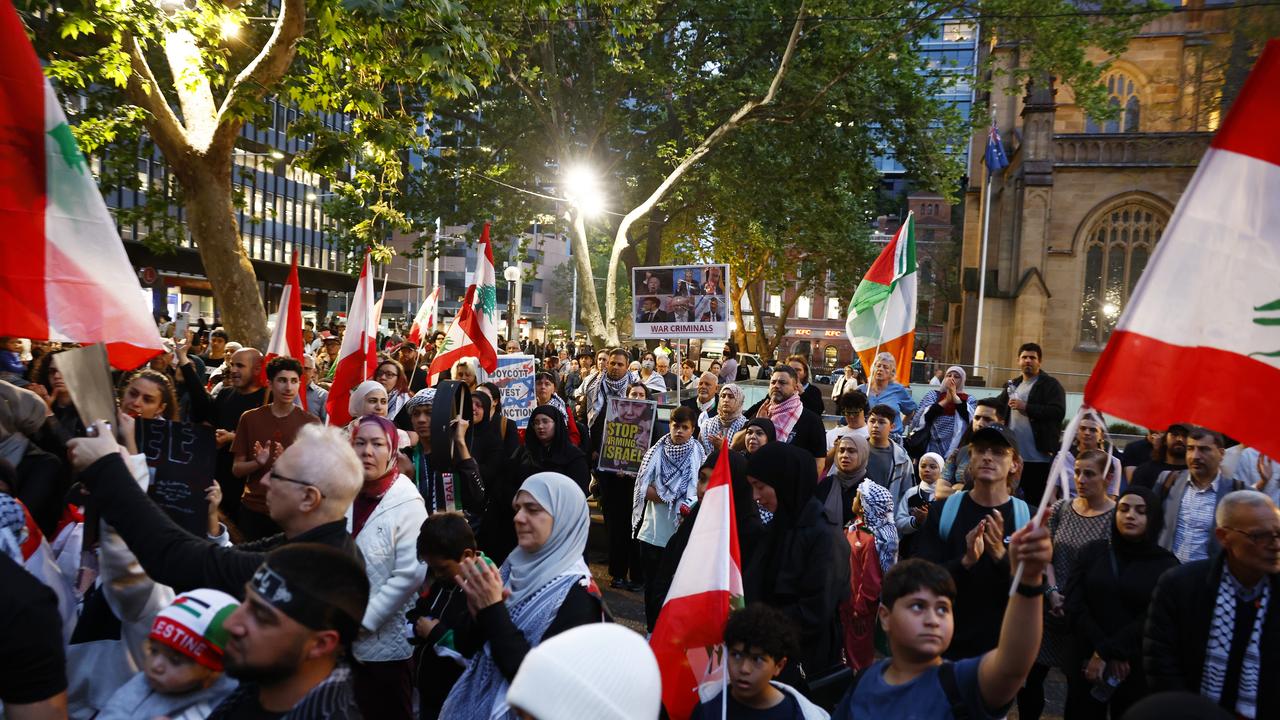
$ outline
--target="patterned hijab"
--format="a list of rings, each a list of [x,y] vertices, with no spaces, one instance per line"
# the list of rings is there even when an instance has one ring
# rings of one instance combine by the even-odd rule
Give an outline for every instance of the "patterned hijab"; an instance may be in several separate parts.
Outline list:
[[[863,480],[858,489],[862,508],[861,524],[875,537],[878,556],[882,572],[886,573],[895,562],[899,537],[894,520],[893,500],[888,490],[871,480]]]

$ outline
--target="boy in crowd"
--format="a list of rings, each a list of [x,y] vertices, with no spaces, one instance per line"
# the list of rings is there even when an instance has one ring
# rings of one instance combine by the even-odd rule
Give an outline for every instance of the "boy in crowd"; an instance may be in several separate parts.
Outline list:
[[[146,659],[143,669],[116,691],[97,716],[98,720],[129,720],[133,718],[172,717],[207,717],[216,706],[236,688],[236,682],[223,674],[223,651],[228,635],[222,624],[240,604],[232,596],[218,590],[198,589],[179,595],[154,618],[145,648]]]
[[[898,417],[898,410],[889,405],[881,403],[873,407],[867,420],[869,435],[870,455],[866,469],[867,477],[890,491],[896,508],[902,497],[914,484],[914,478],[911,460],[906,451],[897,443],[892,440],[892,432]]]
[[[860,435],[864,438],[869,438],[869,430],[867,426],[867,419],[868,401],[866,395],[861,390],[851,389],[839,395],[836,400],[836,406],[838,413],[844,418],[844,424],[838,425],[827,432],[827,441],[828,449],[834,448],[836,438],[847,435]]]
[[[464,670],[466,661],[456,649],[460,638],[471,631],[473,619],[468,609],[466,596],[455,579],[461,574],[460,562],[480,555],[473,532],[465,517],[457,512],[439,512],[428,517],[421,527],[417,545],[419,559],[428,565],[433,581],[428,592],[420,597],[407,615],[412,628],[410,644],[414,646],[414,664],[417,669],[417,685],[420,703],[420,716],[423,720],[436,719],[450,690]]]
[[[890,646],[890,658],[882,659],[858,676],[832,715],[835,720],[876,717],[968,718],[972,720],[1005,717],[1035,660],[1041,641],[1045,568],[1052,558],[1052,548],[1046,527],[1024,528],[1013,534],[1009,547],[1014,565],[1024,563],[1024,575],[1005,611],[998,645],[990,652],[952,662],[942,660],[956,626],[951,609],[958,591],[948,570],[927,561],[912,558],[898,563],[884,576],[879,617]]]
[[[695,707],[691,720],[708,720],[723,717],[733,720],[761,720],[802,718],[806,720],[826,720],[827,714],[793,688],[776,680],[797,650],[798,639],[789,618],[779,610],[762,603],[755,603],[732,613],[725,625],[724,640],[729,692],[728,698],[722,698],[719,694]]]
[[[680,523],[697,502],[696,492],[699,470],[706,456],[702,445],[694,440],[696,412],[687,406],[679,406],[671,412],[669,431],[650,447],[642,460],[635,487],[630,527],[638,529],[634,537],[639,541],[643,576],[646,583],[656,575],[664,549]],[[657,598],[650,588],[646,588],[646,605],[649,617],[655,618],[664,598]]]

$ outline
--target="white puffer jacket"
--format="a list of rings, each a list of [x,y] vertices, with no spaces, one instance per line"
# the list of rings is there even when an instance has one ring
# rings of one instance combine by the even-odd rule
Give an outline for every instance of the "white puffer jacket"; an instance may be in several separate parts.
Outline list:
[[[353,647],[355,659],[365,662],[375,662],[407,659],[413,654],[405,633],[405,614],[413,603],[425,580],[426,566],[418,560],[416,547],[420,529],[427,516],[424,501],[411,480],[403,475],[399,475],[373,511],[355,541],[363,555],[371,590],[360,633]],[[347,514],[348,531],[353,526],[350,508]]]

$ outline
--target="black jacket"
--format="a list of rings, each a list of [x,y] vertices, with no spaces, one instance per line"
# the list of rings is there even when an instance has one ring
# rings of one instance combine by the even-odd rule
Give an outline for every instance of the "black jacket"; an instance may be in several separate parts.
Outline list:
[[[1095,652],[1105,660],[1120,660],[1129,662],[1136,675],[1141,676],[1142,638],[1151,596],[1158,579],[1179,562],[1172,554],[1161,550],[1148,555],[1126,558],[1115,553],[1108,538],[1089,543],[1080,551],[1074,570],[1065,583],[1066,611],[1069,624],[1075,635],[1077,653],[1082,662]]]
[[[524,658],[536,643],[531,643],[511,619],[505,603],[499,602],[481,610],[476,615],[473,633],[468,634],[458,648],[466,657],[473,657],[487,641],[494,662],[508,683],[513,680]],[[611,620],[598,590],[590,589],[578,583],[571,586],[559,610],[539,642],[578,626]]]
[[[779,441],[787,442],[807,451],[816,458],[825,458],[827,453],[826,432],[821,416],[805,408],[801,413],[794,426],[790,438],[778,437]],[[744,411],[744,416],[748,418],[755,418],[764,403],[763,399]]]
[[[790,528],[767,527],[757,540],[755,549],[744,568],[744,589],[747,602],[763,602],[780,610],[790,618],[800,633],[800,662],[810,676],[821,674],[838,660],[841,633],[837,613],[838,606],[849,594],[849,546],[841,533],[826,522],[822,506],[816,498],[810,498],[805,504],[794,526]]]
[[[346,529],[346,520],[339,520],[321,525],[291,538],[280,534],[238,547],[225,548],[191,534],[179,527],[143,493],[118,454],[113,453],[94,462],[80,475],[105,521],[116,529],[148,575],[159,583],[171,586],[177,592],[200,588],[218,589],[243,599],[245,583],[252,577],[269,551],[288,543],[313,542],[335,547],[364,563],[360,552]]]
[[[1199,693],[1210,627],[1214,615],[1218,589],[1224,567],[1224,554],[1216,558],[1192,562],[1170,570],[1161,576],[1152,595],[1144,632],[1144,664],[1151,692],[1176,691]],[[1280,574],[1270,576],[1270,600],[1260,643],[1260,680],[1257,699],[1257,718],[1280,718],[1280,683],[1273,681],[1280,673],[1280,601]]]
[[[822,392],[815,384],[810,383],[801,393],[802,404],[808,410],[812,411],[820,417],[825,413],[825,407]]]
[[[1054,455],[1060,448],[1059,438],[1061,425],[1066,413],[1065,392],[1060,382],[1046,372],[1040,372],[1029,393],[1025,413],[1031,421],[1032,430],[1037,450],[1048,455]],[[1005,407],[1009,399],[1007,382],[1005,388],[997,400]],[[1022,381],[1022,376],[1016,376],[1008,382],[1018,384]]]

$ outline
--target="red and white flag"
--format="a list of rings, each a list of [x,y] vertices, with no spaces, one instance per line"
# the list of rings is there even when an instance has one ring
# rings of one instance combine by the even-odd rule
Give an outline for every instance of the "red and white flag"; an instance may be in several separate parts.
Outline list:
[[[262,363],[262,376],[259,383],[266,385],[266,366],[274,357],[288,357],[302,360],[306,353],[303,341],[303,321],[301,307],[301,292],[298,274],[298,255],[295,250],[292,257],[292,265],[288,279],[283,288],[277,314],[277,321]],[[303,409],[307,410],[306,388],[302,388],[299,394]]]
[[[463,303],[448,330],[437,355],[433,359],[429,369],[429,386],[434,387],[440,374],[450,369],[457,360],[464,357],[477,357],[482,368],[490,373],[497,370],[497,330],[495,277],[488,222],[482,231],[475,275],[475,283],[468,287]]]
[[[1197,169],[1090,378],[1085,395],[1086,404],[1148,427],[1164,427],[1175,422],[1193,422],[1226,434],[1273,457],[1280,457],[1280,407],[1264,400],[1280,383],[1280,194],[1280,133],[1275,129],[1280,107],[1280,40],[1270,40]]]
[[[376,346],[377,336],[372,277],[367,253],[347,318],[347,323],[326,405],[327,423],[336,426],[346,425],[352,419],[349,410],[350,395],[354,388],[372,376],[378,361]]]
[[[663,704],[672,720],[687,720],[700,699],[699,688],[709,697],[722,690],[727,678],[723,642],[724,627],[730,612],[744,604],[739,545],[736,528],[727,442],[722,442],[721,450],[696,516],[687,547],[679,563],[650,640],[650,645],[658,661],[661,673]]]
[[[437,285],[427,296],[417,312],[410,329],[408,337],[408,341],[421,348],[423,340],[434,330],[437,321],[437,313],[439,300],[441,293],[441,287]]]
[[[110,364],[123,370],[138,367],[163,351],[163,343],[142,290],[86,160],[77,145],[55,93],[43,75],[41,65],[11,2],[0,7],[0,226],[5,229],[0,245],[0,335],[81,343],[105,343]]]

